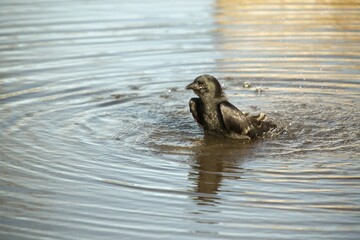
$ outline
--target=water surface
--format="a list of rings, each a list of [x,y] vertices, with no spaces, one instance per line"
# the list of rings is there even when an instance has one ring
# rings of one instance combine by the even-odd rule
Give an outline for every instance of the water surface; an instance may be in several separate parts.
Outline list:
[[[357,239],[360,234],[360,156],[359,152],[360,136],[360,4],[356,1],[249,1],[211,0],[195,1],[23,1],[1,1],[0,16],[0,155],[0,239],[7,239],[326,239]],[[272,137],[248,143],[204,136],[188,111],[188,100],[195,95],[183,88],[203,72],[219,78],[231,102],[245,112],[266,112],[283,129]],[[251,88],[243,88],[243,82],[251,82]]]

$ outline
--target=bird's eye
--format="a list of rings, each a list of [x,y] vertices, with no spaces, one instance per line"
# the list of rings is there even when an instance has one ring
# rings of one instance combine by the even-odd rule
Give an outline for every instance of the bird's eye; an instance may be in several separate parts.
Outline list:
[[[201,89],[206,88],[205,84],[203,83],[199,83],[199,86]]]

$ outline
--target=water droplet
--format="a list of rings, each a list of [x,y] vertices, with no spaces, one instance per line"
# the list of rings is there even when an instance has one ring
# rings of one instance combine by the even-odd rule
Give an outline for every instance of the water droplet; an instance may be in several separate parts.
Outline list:
[[[244,88],[251,88],[251,83],[249,82],[244,82],[243,85]]]

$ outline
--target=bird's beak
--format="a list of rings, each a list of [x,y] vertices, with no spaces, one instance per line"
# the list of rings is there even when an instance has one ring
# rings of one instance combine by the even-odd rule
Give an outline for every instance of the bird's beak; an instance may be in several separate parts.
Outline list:
[[[196,83],[192,83],[186,86],[187,91],[188,90],[195,90],[197,88],[197,84]]]

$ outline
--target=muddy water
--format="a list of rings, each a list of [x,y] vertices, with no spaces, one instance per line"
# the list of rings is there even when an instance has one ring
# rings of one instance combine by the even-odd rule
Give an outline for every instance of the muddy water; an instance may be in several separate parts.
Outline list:
[[[0,177],[0,239],[306,239],[357,239],[360,234],[360,156],[359,152],[360,106],[360,5],[358,1],[271,1],[175,1],[1,1],[0,16]],[[249,143],[213,138],[205,138],[191,117],[187,105],[193,94],[183,87],[204,72],[219,77],[231,102],[246,112],[266,112],[282,129],[274,137]],[[243,88],[243,82],[251,82],[251,88]]]

